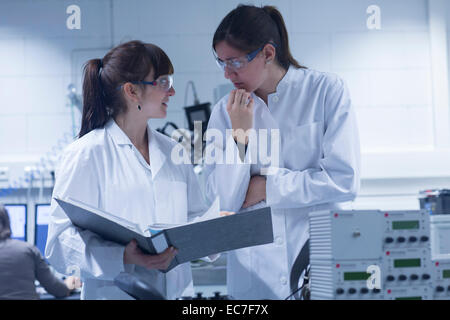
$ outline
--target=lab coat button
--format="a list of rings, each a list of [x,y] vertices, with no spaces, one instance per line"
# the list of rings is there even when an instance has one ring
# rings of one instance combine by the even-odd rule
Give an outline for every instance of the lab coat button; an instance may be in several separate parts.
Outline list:
[[[282,245],[283,243],[283,239],[280,237],[276,237],[275,242],[277,245]]]
[[[272,100],[273,100],[273,102],[277,103],[279,101],[279,97],[277,96],[278,95],[274,96]]]
[[[282,285],[286,285],[287,284],[287,280],[286,277],[282,277],[281,276],[280,281]]]

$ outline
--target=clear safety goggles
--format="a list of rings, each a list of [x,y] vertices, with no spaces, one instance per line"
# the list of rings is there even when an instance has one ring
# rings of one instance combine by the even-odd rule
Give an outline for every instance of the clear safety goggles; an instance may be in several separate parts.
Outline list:
[[[142,84],[156,86],[161,89],[168,92],[173,85],[173,76],[171,75],[164,75],[159,77],[157,77],[159,78],[153,81],[145,81],[131,82],[134,84]]]
[[[130,82],[134,84],[139,84],[150,85],[155,86],[164,91],[168,91],[172,88],[173,84],[173,76],[171,75],[164,75],[159,77],[157,77],[159,78],[153,81],[138,81]],[[119,89],[124,85],[122,85],[117,89]]]
[[[242,69],[250,63],[265,46],[265,45],[251,52],[244,56],[236,58],[225,60],[221,60],[217,55],[215,51],[213,49],[213,54],[215,58],[217,64],[222,71],[225,71],[225,67],[232,71],[238,71]],[[276,43],[270,42],[268,43],[272,45],[276,48]]]

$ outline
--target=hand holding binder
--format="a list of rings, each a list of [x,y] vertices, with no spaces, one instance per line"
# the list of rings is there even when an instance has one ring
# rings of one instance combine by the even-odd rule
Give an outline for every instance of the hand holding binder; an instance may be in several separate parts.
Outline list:
[[[177,248],[170,247],[165,250],[161,253],[156,255],[149,255],[144,253],[139,249],[137,241],[133,239],[125,248],[124,257],[124,264],[133,264],[138,265],[144,267],[148,269],[155,269],[166,270],[178,252]]]
[[[137,241],[139,249],[147,254],[156,255],[162,253],[170,247],[175,247],[178,251],[166,270],[160,269],[160,271],[167,272],[180,264],[218,253],[247,247],[265,244],[273,242],[273,231],[270,207],[235,214],[231,215],[204,220],[208,213],[199,218],[196,222],[178,226],[168,225],[158,225],[163,227],[156,230],[151,228],[151,236],[145,234],[138,225],[124,219],[70,198],[64,199],[54,198],[65,212],[74,225],[82,229],[86,229],[97,234],[104,239],[127,246],[133,238]]]

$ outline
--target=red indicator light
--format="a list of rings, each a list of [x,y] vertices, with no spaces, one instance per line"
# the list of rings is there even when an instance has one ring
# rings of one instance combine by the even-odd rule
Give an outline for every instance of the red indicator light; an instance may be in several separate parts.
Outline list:
[[[390,251],[387,251],[386,254],[387,255],[389,256],[390,255]]]
[[[336,264],[336,268],[340,268],[340,264]]]
[[[435,265],[437,268],[439,266],[439,262],[436,262]]]
[[[334,216],[336,219],[338,217],[338,213],[335,213]]]
[[[385,213],[384,216],[387,217],[390,215],[387,213]]]
[[[390,289],[386,291],[388,292],[386,293],[391,294],[392,291]]]

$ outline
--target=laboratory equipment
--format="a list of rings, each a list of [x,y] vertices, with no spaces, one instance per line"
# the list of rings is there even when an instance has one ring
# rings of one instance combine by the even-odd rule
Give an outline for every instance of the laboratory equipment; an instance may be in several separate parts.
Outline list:
[[[433,258],[433,268],[432,266],[433,272],[434,285],[433,300],[450,300],[450,258]]]
[[[434,289],[434,295],[433,299],[438,300],[450,300],[450,215],[432,215],[430,218],[431,244],[432,263],[435,282]]]
[[[430,190],[425,190],[420,192],[419,195],[420,208],[427,210],[431,214],[435,215],[436,214],[450,214],[450,190],[446,189],[434,189]]]
[[[450,259],[450,215],[431,215],[430,218],[431,244],[431,252],[433,259]]]
[[[171,122],[166,122],[164,126],[162,128],[158,128],[155,130],[169,137],[173,136],[172,135],[172,134],[167,131],[169,127],[172,127],[173,130],[177,130],[179,129],[177,125],[175,123]]]
[[[188,122],[188,128],[190,131],[194,131],[195,127],[195,122],[201,122],[202,128],[202,138],[207,128],[211,112],[210,107],[211,103],[203,103],[201,104],[197,104],[192,106],[184,107],[185,112]]]
[[[377,210],[345,211],[326,210],[310,213],[310,263],[311,299],[372,299],[393,300],[416,299],[433,299],[433,279],[430,242],[430,224],[429,215],[425,210],[415,211],[381,211]]]

